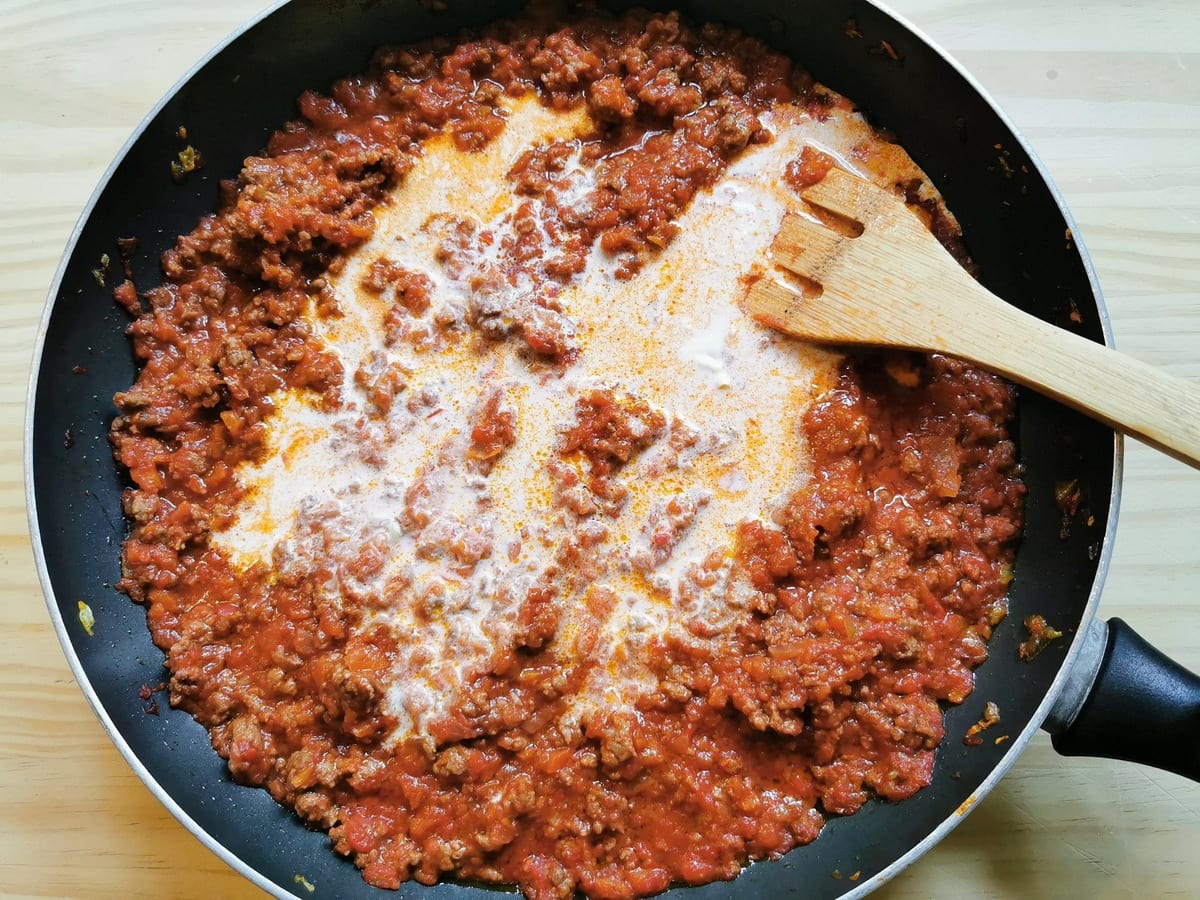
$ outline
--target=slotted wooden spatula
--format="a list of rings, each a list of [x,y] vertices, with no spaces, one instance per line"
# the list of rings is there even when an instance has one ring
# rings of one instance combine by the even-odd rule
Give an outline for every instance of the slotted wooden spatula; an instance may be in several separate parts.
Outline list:
[[[820,297],[806,297],[802,285],[770,274],[756,282],[747,296],[747,312],[760,322],[806,340],[823,343],[866,344],[941,352],[965,359],[1076,408],[1193,466],[1200,467],[1200,389],[1149,365],[1037,319],[1002,301],[967,274],[907,207],[889,192],[835,168],[820,182],[801,192],[807,202],[861,227],[861,236],[850,237],[791,212],[786,215],[772,247],[777,265],[820,286]]]

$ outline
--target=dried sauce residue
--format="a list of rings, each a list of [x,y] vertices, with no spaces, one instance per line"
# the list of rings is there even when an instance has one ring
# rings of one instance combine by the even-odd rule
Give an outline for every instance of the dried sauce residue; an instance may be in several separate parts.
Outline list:
[[[85,601],[81,600],[77,603],[78,611],[78,619],[85,632],[89,637],[93,636],[93,630],[96,622],[94,614],[89,605]]]
[[[201,154],[190,144],[178,153],[177,160],[173,160],[170,165],[171,176],[175,181],[180,182],[184,180],[188,174],[203,166],[203,160]]]
[[[1077,480],[1073,479],[1068,481],[1055,482],[1054,493],[1055,504],[1061,514],[1060,533],[1060,540],[1069,540],[1072,521],[1079,512],[1082,498],[1082,491]]]
[[[982,717],[968,729],[964,738],[964,744],[968,746],[977,746],[983,744],[983,739],[979,734],[1000,722],[999,708],[995,702],[987,701]]]
[[[1048,624],[1042,615],[1034,614],[1027,617],[1024,621],[1024,625],[1030,636],[1019,645],[1019,658],[1023,661],[1029,661],[1034,659],[1051,643],[1062,636],[1062,633]]]
[[[145,714],[158,716],[160,712],[157,701],[154,696],[156,692],[165,690],[167,686],[166,682],[161,682],[155,685],[145,684],[140,686],[138,693],[138,698],[143,704],[143,711]]]

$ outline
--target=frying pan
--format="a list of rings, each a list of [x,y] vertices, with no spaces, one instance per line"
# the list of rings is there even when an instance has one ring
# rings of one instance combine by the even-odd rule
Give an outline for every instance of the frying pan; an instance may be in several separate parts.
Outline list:
[[[324,835],[310,832],[264,793],[232,784],[202,729],[177,709],[146,717],[136,691],[160,679],[162,654],[150,643],[142,610],[110,589],[118,576],[121,477],[106,445],[112,395],[135,376],[121,312],[90,274],[97,258],[113,251],[116,237],[140,238],[133,274],[141,285],[156,281],[158,254],[216,203],[215,178],[173,185],[162,173],[179,148],[178,124],[205,153],[206,171],[231,175],[293,111],[299,92],[361,69],[374,46],[447,32],[516,10],[518,4],[455,3],[441,14],[419,3],[370,0],[292,0],[223,46],[150,117],[107,176],[81,221],[55,280],[40,334],[28,409],[26,456],[28,506],[40,575],[55,625],[77,678],[111,737],[149,787],[207,845],[264,889],[289,897],[301,872],[327,897],[392,897],[365,885],[354,867],[332,855]],[[850,885],[828,878],[833,870],[863,872],[851,894],[862,894],[912,861],[947,832],[991,788],[1047,716],[1060,750],[1137,758],[1200,778],[1200,682],[1142,645],[1123,624],[1106,629],[1094,614],[1109,553],[1119,491],[1121,449],[1112,432],[1033,394],[1021,397],[1016,433],[1030,491],[1009,620],[998,629],[972,701],[950,711],[933,785],[903,804],[873,803],[852,818],[832,820],[819,840],[775,862],[754,864],[735,882],[676,892],[685,897],[836,895]],[[1084,251],[1077,241],[1063,241],[1071,222],[1040,168],[1000,113],[955,65],[891,14],[861,2],[743,3],[679,3],[691,16],[739,25],[800,60],[822,81],[861,104],[872,122],[888,127],[939,188],[958,217],[987,287],[1049,321],[1065,325],[1077,309],[1080,331],[1096,341],[1108,338],[1106,314]],[[1020,621],[1036,612],[1069,634],[1031,663],[1017,661]],[[965,748],[960,740],[986,698],[1002,709],[1009,742]],[[1053,487],[1071,479],[1083,486],[1093,521],[1076,521],[1064,541]],[[73,623],[81,595],[95,600],[112,640],[84,641]],[[422,898],[487,895],[481,888],[450,884],[429,888],[409,884],[398,895]],[[88,366],[88,391],[80,391],[74,365]],[[846,33],[851,16],[862,38]],[[75,435],[74,447],[62,444],[67,429]]]

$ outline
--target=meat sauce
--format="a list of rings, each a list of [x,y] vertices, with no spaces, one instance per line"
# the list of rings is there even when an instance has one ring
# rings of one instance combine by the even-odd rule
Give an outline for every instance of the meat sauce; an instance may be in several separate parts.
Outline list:
[[[368,73],[299,98],[300,113],[223,190],[222,206],[162,256],[163,282],[139,297],[128,282],[119,288],[141,374],[117,399],[111,441],[130,478],[121,589],[142,604],[170,671],[171,700],[203,723],[236,780],[263,788],[329,837],[380,888],[457,877],[517,885],[530,897],[626,898],[736,876],[744,865],[816,839],[826,816],[852,814],[872,797],[901,801],[930,783],[945,705],[963,702],[1004,605],[1024,494],[1007,428],[1014,402],[1006,383],[957,360],[908,354],[807,355],[751,324],[714,317],[683,357],[701,362],[702,389],[745,417],[727,429],[704,425],[704,402],[664,401],[631,373],[581,377],[597,356],[617,352],[579,312],[579,288],[600,266],[609,297],[630,298],[685,241],[689,212],[766,148],[786,149],[787,127],[847,120],[851,106],[765,46],[732,30],[639,12],[564,20],[533,14],[470,39],[379,50]],[[431,215],[419,228],[429,259],[379,246],[391,194],[446,154],[480,160],[522,121],[544,121],[549,131],[504,165],[504,200],[491,220],[459,212]],[[954,221],[900,151],[860,126],[844,155],[805,145],[780,164],[775,182],[792,195],[841,163],[891,185],[963,260]],[[279,511],[268,486],[317,443],[358,480]],[[810,373],[814,385],[778,401],[727,358],[734,338],[755,354]],[[374,489],[391,504],[380,522],[355,519],[353,500]],[[337,342],[361,318],[375,341],[355,357]],[[515,470],[528,484],[523,506],[496,487]],[[434,375],[468,365],[464,390],[447,389]],[[753,434],[772,420],[790,440],[771,446]],[[259,548],[249,536],[255,515],[275,530]],[[731,458],[745,446],[777,469]],[[762,275],[769,263],[757,258],[734,284]],[[408,461],[406,434],[433,449]],[[784,475],[773,495],[758,474]],[[524,449],[540,427],[545,450]]]

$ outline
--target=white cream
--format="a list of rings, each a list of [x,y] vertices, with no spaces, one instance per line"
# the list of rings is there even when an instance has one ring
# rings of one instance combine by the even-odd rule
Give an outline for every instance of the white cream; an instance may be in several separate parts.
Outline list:
[[[727,388],[733,383],[724,359],[724,346],[734,314],[728,310],[724,310],[714,315],[708,326],[689,337],[680,348],[679,355],[683,359],[694,363],[711,374],[714,385],[719,388]]]

